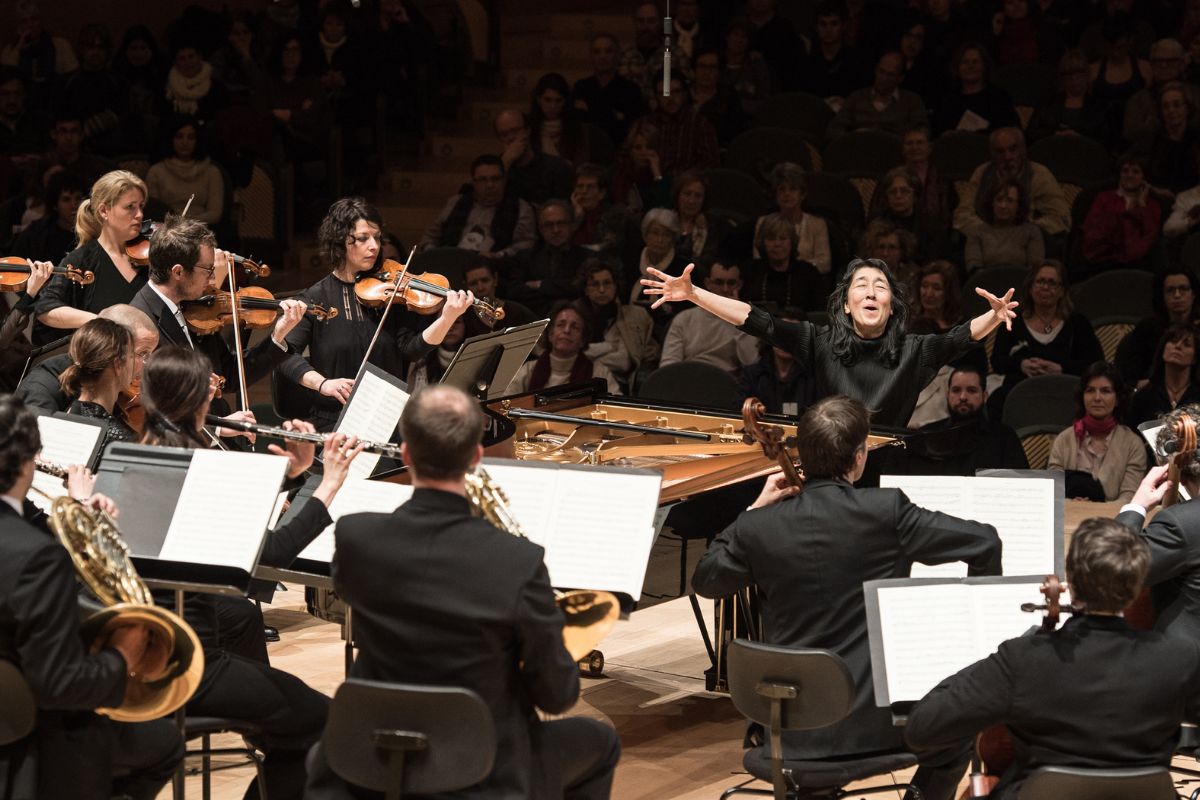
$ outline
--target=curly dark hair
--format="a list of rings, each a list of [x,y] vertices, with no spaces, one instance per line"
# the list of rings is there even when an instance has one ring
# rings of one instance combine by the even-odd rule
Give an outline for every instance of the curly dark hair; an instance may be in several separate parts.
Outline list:
[[[1118,369],[1110,363],[1105,361],[1098,361],[1085,368],[1080,377],[1079,387],[1076,394],[1076,404],[1075,419],[1082,419],[1087,413],[1084,401],[1084,393],[1091,381],[1098,378],[1105,378],[1109,380],[1116,396],[1117,402],[1113,415],[1119,423],[1123,421],[1131,403],[1131,393],[1128,389]]]
[[[10,394],[0,395],[0,492],[6,492],[13,488],[20,476],[23,466],[34,458],[41,448],[40,434],[36,416],[20,399]]]
[[[856,334],[851,316],[843,310],[848,300],[850,286],[858,271],[865,268],[873,268],[882,272],[888,282],[892,297],[891,302],[892,314],[887,323],[883,336],[885,341],[881,353],[884,366],[893,368],[899,361],[908,327],[910,312],[906,287],[897,280],[883,260],[871,259],[854,259],[847,267],[828,300],[827,311],[831,332],[832,350],[847,367],[857,363],[860,353],[859,338]]]
[[[351,237],[359,220],[363,220],[382,230],[384,226],[383,219],[376,207],[361,196],[351,196],[342,198],[332,204],[321,224],[318,233],[318,239],[322,252],[331,262],[335,269],[341,266],[346,257],[347,239]]]

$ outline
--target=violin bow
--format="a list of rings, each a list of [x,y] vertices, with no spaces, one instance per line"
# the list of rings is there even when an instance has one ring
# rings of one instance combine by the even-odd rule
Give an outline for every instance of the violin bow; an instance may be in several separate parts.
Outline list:
[[[406,275],[415,253],[415,246],[410,250],[410,255],[401,270],[397,271],[393,284],[393,291],[389,296],[379,323],[355,377],[356,384],[361,378],[385,321],[395,298],[399,290],[400,283]]]
[[[194,192],[190,197],[181,214],[182,217],[186,217],[187,212],[188,213],[189,208],[194,199]]]
[[[243,358],[243,351],[240,325],[238,317],[238,299],[236,281],[233,269],[228,269],[227,274],[230,292],[230,303],[236,352],[236,358],[241,394],[241,410],[245,412],[248,408],[248,398]]]

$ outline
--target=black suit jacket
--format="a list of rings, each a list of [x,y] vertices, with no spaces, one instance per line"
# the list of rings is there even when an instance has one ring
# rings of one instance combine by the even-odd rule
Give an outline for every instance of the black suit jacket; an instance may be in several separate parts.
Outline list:
[[[1141,530],[1141,536],[1151,549],[1152,563],[1144,585],[1151,588],[1155,612],[1155,630],[1186,637],[1200,643],[1200,501],[1192,500],[1160,510],[1142,530],[1143,518],[1137,512],[1127,511],[1118,515],[1116,520],[1136,530]]]
[[[60,379],[62,374],[70,364],[70,356],[66,352],[46,359],[30,371],[19,384],[14,394],[29,406],[43,410],[49,413],[68,411],[73,399],[62,392]]]
[[[147,284],[140,289],[130,304],[150,316],[155,323],[160,335],[158,347],[174,344],[187,346],[190,335],[193,348],[207,356],[213,365],[213,372],[225,378],[227,390],[238,392],[239,380],[236,356],[220,333],[202,336],[192,332],[185,333],[160,296]],[[267,376],[288,357],[288,351],[276,345],[269,335],[257,344],[244,351],[244,367],[247,386]]]
[[[1098,768],[1169,766],[1178,742],[1181,722],[1200,720],[1200,645],[1189,639],[1135,630],[1120,617],[1074,616],[1056,632],[1012,639],[1002,644],[998,652],[944,680],[914,707],[907,719],[907,741],[918,754],[964,740],[996,724],[1005,724],[1012,736],[1016,760],[989,797],[1001,800],[1017,797],[1021,782],[1037,768],[1048,765]]]
[[[572,706],[579,694],[578,668],[562,644],[563,617],[556,607],[540,545],[506,534],[485,521],[471,517],[468,502],[458,495],[419,487],[408,502],[390,514],[354,514],[337,521],[333,577],[337,594],[353,608],[355,637],[361,651],[350,675],[364,679],[467,687],[479,693],[491,710],[499,739],[493,774],[472,788],[455,793],[454,797],[539,798],[551,796],[533,742],[538,724],[534,708],[559,714]]]
[[[745,512],[711,544],[693,574],[694,591],[706,597],[722,597],[756,584],[760,595],[765,642],[776,646],[828,648],[844,658],[857,684],[856,708],[844,721],[820,730],[784,732],[784,745],[788,758],[815,759],[904,747],[903,732],[892,724],[890,709],[875,707],[863,581],[907,577],[914,561],[930,565],[965,560],[975,576],[1000,574],[1001,543],[994,527],[919,508],[898,489],[858,488],[841,481],[813,479],[799,496],[766,508]]]

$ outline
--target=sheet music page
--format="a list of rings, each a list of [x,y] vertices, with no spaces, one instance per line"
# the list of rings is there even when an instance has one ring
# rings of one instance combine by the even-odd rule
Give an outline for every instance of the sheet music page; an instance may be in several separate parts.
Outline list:
[[[390,440],[410,395],[369,371],[365,371],[355,385],[354,393],[337,428],[336,432],[357,435],[360,439],[377,442],[386,442]],[[348,479],[367,479],[382,456],[364,452],[355,458],[349,468]]]
[[[549,540],[545,560],[553,586],[625,592],[639,599],[653,534],[653,523],[661,488],[661,475],[625,474],[614,472],[563,469],[559,473],[556,502],[552,511]]]
[[[960,478],[939,476],[911,476],[885,475],[880,478],[880,488],[901,488],[912,503],[926,509],[938,511],[962,518],[967,518],[969,505],[959,484]],[[912,578],[956,578],[967,577],[968,567],[963,561],[937,565],[913,564],[910,573]]]
[[[280,492],[277,497],[275,506],[268,524],[268,529],[274,529],[277,525],[286,505],[288,492]]]
[[[889,699],[892,703],[918,700],[941,681],[977,659],[977,641],[971,603],[970,587],[960,584],[933,585],[879,588],[878,595]]]
[[[996,652],[1002,642],[1022,635],[1034,626],[1041,625],[1042,614],[1024,612],[1019,608],[1023,602],[1041,603],[1046,601],[1039,591],[1040,581],[1023,584],[986,584],[969,586],[972,591],[971,600],[976,620],[977,661]]]
[[[277,455],[213,450],[195,450],[159,558],[169,560],[236,567],[252,573],[288,464],[288,459]]]
[[[42,447],[37,458],[64,467],[74,464],[87,465],[103,429],[99,426],[71,421],[49,416],[37,417]],[[67,491],[61,479],[35,470],[33,482],[33,487],[55,498],[66,495]],[[47,513],[51,511],[51,502],[37,492],[30,491],[28,497],[34,504]]]
[[[970,484],[973,507],[968,518],[994,525],[1003,543],[1002,563],[1004,576],[1036,575],[1042,577],[1055,571],[1054,545],[1055,541],[1055,488],[1053,479],[990,478],[963,478]]]
[[[338,520],[345,515],[364,512],[390,513],[411,498],[414,487],[388,482],[348,478],[336,495],[328,511],[333,522],[299,554],[299,558],[331,563],[335,550],[334,530]],[[321,502],[310,497],[306,502]]]
[[[523,466],[521,461],[511,460],[505,464],[494,463],[490,461],[482,465],[494,482],[503,492],[514,517],[528,539],[548,549],[551,528],[550,523],[556,499],[561,494],[557,490],[559,475],[563,470],[541,467]]]

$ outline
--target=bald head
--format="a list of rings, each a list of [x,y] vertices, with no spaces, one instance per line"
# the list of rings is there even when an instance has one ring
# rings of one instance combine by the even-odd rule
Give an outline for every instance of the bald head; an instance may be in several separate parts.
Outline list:
[[[147,357],[157,349],[160,339],[158,330],[151,318],[139,309],[127,304],[116,304],[105,309],[97,316],[119,324],[131,332],[134,342],[133,352],[137,357],[135,364],[135,380],[140,379],[143,365]]]
[[[411,397],[405,407],[400,420],[405,462],[417,478],[429,481],[459,481],[474,465],[482,455],[482,439],[485,421],[477,403],[459,389],[445,385],[433,385],[420,390]]]

